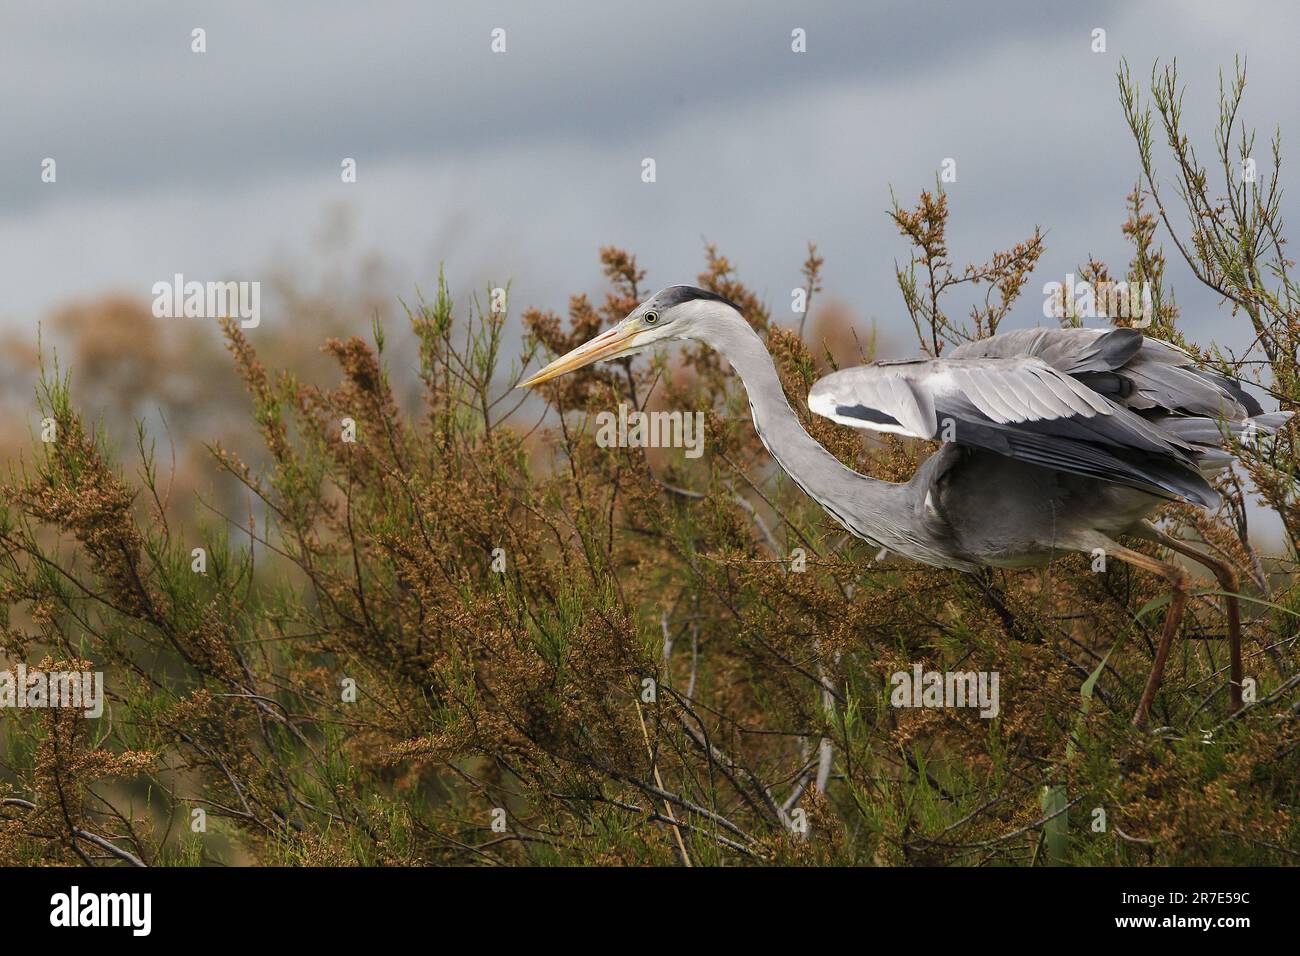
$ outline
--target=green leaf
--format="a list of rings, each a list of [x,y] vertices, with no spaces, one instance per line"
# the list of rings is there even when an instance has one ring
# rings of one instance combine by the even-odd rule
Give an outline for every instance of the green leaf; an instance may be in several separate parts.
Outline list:
[[[1068,812],[1060,812],[1067,806],[1066,789],[1063,785],[1048,785],[1043,788],[1041,807],[1045,817],[1057,814],[1042,825],[1049,864],[1062,864],[1065,860],[1068,848]]]

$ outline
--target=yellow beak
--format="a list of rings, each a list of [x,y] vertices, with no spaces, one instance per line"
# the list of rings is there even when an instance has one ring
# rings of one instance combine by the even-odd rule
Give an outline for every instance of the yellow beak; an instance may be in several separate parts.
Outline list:
[[[604,359],[613,358],[630,348],[643,330],[634,324],[626,328],[617,326],[602,333],[589,341],[558,358],[518,385],[518,388],[531,387]]]

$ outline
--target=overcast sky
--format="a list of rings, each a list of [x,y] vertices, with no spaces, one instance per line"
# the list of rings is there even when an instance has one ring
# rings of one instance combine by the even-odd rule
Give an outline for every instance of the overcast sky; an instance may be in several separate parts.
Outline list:
[[[1247,121],[1300,139],[1295,42],[1300,33],[1300,6],[1233,2],[1051,3],[811,3],[531,0],[473,3],[8,2],[0,10],[0,324],[28,329],[57,305],[114,289],[149,299],[152,284],[180,272],[192,279],[259,279],[276,259],[312,263],[313,243],[334,208],[350,210],[359,249],[387,262],[394,298],[431,285],[440,261],[456,289],[513,280],[513,304],[562,308],[570,291],[601,289],[595,250],[612,242],[637,252],[653,287],[695,280],[704,239],[715,240],[753,286],[787,308],[807,239],[826,257],[825,289],[911,348],[892,263],[908,253],[884,214],[891,186],[906,202],[931,183],[944,157],[956,159],[951,247],[956,260],[980,259],[1027,236],[1036,223],[1048,230],[1048,251],[1011,326],[1041,323],[1041,286],[1093,255],[1123,264],[1123,199],[1137,176],[1135,151],[1117,104],[1115,74],[1123,56],[1145,80],[1154,59],[1177,57],[1189,90],[1189,116],[1208,156],[1219,68],[1248,55]],[[1214,300],[1178,273],[1178,290],[1191,330],[1231,342],[1241,341]],[[339,181],[344,156],[358,160],[358,183]],[[57,159],[57,184],[39,180],[44,157]],[[790,52],[793,28],[807,30],[807,53]],[[190,52],[193,28],[206,29],[207,53]],[[657,183],[640,181],[644,157],[657,161]],[[1091,52],[1091,30],[1107,32],[1107,53]],[[506,30],[506,53],[490,51],[492,29]],[[1292,188],[1287,220],[1300,223]]]

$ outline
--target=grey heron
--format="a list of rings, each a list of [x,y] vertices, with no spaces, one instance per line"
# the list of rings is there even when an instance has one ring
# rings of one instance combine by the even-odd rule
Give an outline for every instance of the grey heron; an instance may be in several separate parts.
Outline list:
[[[598,361],[625,356],[665,343],[689,339],[708,345],[728,361],[747,391],[757,436],[784,471],[849,532],[879,547],[926,565],[962,570],[1043,566],[1063,552],[1102,553],[1167,579],[1171,592],[1160,641],[1132,723],[1144,724],[1189,597],[1189,577],[1181,566],[1123,546],[1115,537],[1127,534],[1156,542],[1209,568],[1225,591],[1230,653],[1231,710],[1241,708],[1242,661],[1238,579],[1231,566],[1162,531],[1148,519],[1164,501],[1177,500],[1214,508],[1220,499],[1208,480],[1232,462],[1222,437],[1274,433],[1292,413],[1266,413],[1236,380],[1198,366],[1187,352],[1132,328],[1039,328],[1009,332],[962,344],[947,357],[883,362],[836,371],[815,383],[807,397],[809,410],[849,426],[924,439],[943,438],[943,443],[904,484],[877,480],[845,466],[806,432],[786,398],[769,351],[735,304],[718,294],[688,286],[672,286],[653,295],[612,328],[557,359],[520,384],[527,388]]]

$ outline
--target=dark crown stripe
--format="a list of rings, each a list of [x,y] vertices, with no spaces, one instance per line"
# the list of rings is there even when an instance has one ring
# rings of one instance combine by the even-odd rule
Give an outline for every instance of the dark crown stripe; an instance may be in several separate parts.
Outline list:
[[[730,300],[716,293],[696,287],[681,285],[670,287],[662,291],[658,297],[658,304],[665,308],[671,308],[689,301],[701,299],[722,302],[740,311],[738,306]]]

